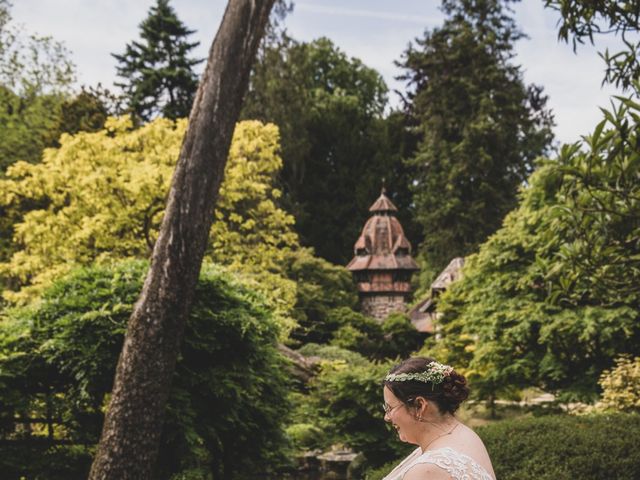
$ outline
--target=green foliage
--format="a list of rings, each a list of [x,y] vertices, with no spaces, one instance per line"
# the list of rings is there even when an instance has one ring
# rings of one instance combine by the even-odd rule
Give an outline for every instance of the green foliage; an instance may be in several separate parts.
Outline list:
[[[383,480],[398,464],[402,460],[398,459],[399,460],[393,460],[375,468],[371,468],[367,469],[363,480]]]
[[[408,91],[406,109],[410,124],[419,141],[417,149],[408,161],[414,170],[412,184],[416,221],[422,226],[424,238],[420,251],[426,274],[421,281],[426,285],[454,257],[468,254],[500,227],[505,214],[515,206],[518,188],[523,184],[533,167],[533,160],[546,151],[552,138],[552,117],[545,105],[547,99],[540,87],[524,85],[521,68],[512,63],[514,42],[522,36],[500,1],[466,2],[468,1],[443,1],[443,9],[447,17],[442,27],[427,32],[406,50],[399,65],[406,71],[401,78],[407,82]]]
[[[336,345],[351,349],[373,359],[384,359],[400,357],[405,358],[423,346],[425,337],[415,329],[410,320],[405,314],[399,313],[392,314],[381,323],[376,320],[356,312],[350,312],[337,310],[330,317],[339,327],[334,333],[330,343]]]
[[[19,160],[35,163],[39,161],[43,148],[55,145],[60,132],[58,128],[60,112],[65,96],[59,93],[41,94],[32,90],[21,95],[0,84],[0,129],[3,133],[0,139],[0,172],[5,172],[8,167]]]
[[[311,352],[317,344],[329,345],[337,348],[341,351],[351,351],[371,359],[380,359],[400,357],[406,357],[423,345],[424,341],[423,335],[417,332],[406,315],[400,314],[394,314],[382,323],[348,307],[338,307],[328,311],[326,316],[308,331],[306,341],[312,341],[303,346],[299,351],[304,355],[319,355]],[[332,356],[328,357],[320,355],[324,358],[335,359]],[[335,357],[350,361],[354,359]],[[291,335],[297,334],[295,329]]]
[[[74,67],[69,58],[70,54],[63,45],[50,38],[27,34],[23,28],[14,25],[11,21],[8,2],[2,1],[0,5],[0,132],[0,179],[9,167],[18,161],[33,163],[39,162],[45,147],[57,147],[60,135],[65,132],[74,133],[81,130],[94,130],[102,128],[110,107],[105,101],[110,98],[108,92],[98,88],[83,89],[76,95],[71,95],[70,86],[74,79]],[[0,262],[5,262],[17,250],[10,240],[13,236],[16,210],[35,208],[34,203],[27,200],[17,207],[0,206]]]
[[[283,35],[273,37],[262,46],[252,72],[249,90],[244,103],[242,118],[273,122],[281,129],[284,167],[280,175],[284,205],[296,217],[296,226],[304,245],[311,246],[319,256],[335,263],[345,264],[351,257],[354,243],[367,216],[369,207],[378,195],[384,177],[391,192],[400,194],[393,197],[402,211],[409,204],[404,175],[404,167],[400,161],[404,125],[397,116],[389,120],[382,118],[387,99],[387,88],[378,72],[365,66],[356,58],[350,58],[325,37],[309,43],[300,43]]]
[[[391,361],[380,362],[372,361],[353,351],[331,345],[307,344],[298,351],[305,356],[321,357],[321,366],[320,373],[310,381],[308,394],[294,394],[292,399],[296,407],[292,415],[293,426],[289,427],[296,436],[298,447],[313,447],[327,448],[335,444],[345,445],[364,454],[367,464],[377,466],[408,451],[410,447],[398,441],[395,434],[386,424],[383,419],[384,413],[382,409],[382,379],[391,367]],[[306,436],[316,429],[323,433],[315,436],[315,443],[307,443]]]
[[[583,44],[587,39],[594,45],[597,35],[614,33],[622,38],[626,48],[618,52],[610,53],[607,48],[601,55],[607,66],[604,81],[625,89],[632,88],[634,82],[640,80],[640,40],[637,40],[637,35],[640,30],[640,5],[636,2],[621,2],[614,0],[545,0],[545,5],[559,12],[561,16],[561,20],[558,37],[567,42],[571,39],[575,51],[578,43]]]
[[[168,405],[157,478],[165,478],[182,471],[200,471],[200,478],[245,478],[256,472],[264,472],[280,462],[284,438],[281,424],[288,410],[282,361],[275,347],[278,330],[270,312],[258,295],[239,284],[220,269],[205,266],[197,288],[195,303],[187,324]],[[0,397],[3,403],[2,422],[4,434],[16,439],[30,436],[27,431],[12,431],[14,415],[45,417],[43,396],[53,399],[53,417],[62,419],[62,425],[54,427],[55,439],[90,445],[98,440],[106,403],[128,319],[141,290],[147,264],[139,261],[112,267],[97,267],[77,271],[48,289],[40,302],[29,307],[8,311],[0,324]],[[35,457],[19,466],[21,474],[37,476],[37,471],[48,467]],[[3,472],[9,471],[11,460],[6,451],[1,454]],[[69,478],[85,478],[69,474]]]
[[[80,91],[62,103],[60,115],[58,133],[55,146],[59,146],[58,139],[61,133],[75,134],[79,132],[95,132],[103,129],[108,116],[114,115],[121,110],[120,103],[121,99],[99,84],[95,87],[82,87]]]
[[[42,150],[46,147],[54,145],[60,133],[59,126],[59,117],[62,104],[70,93],[70,86],[74,79],[74,67],[69,58],[70,54],[62,44],[50,38],[26,33],[24,29],[12,23],[8,3],[4,1],[0,5],[0,132],[0,174],[4,173],[8,166],[19,160],[35,163],[39,161]]]
[[[618,414],[614,415],[572,416],[553,416],[503,421],[479,428],[477,432],[483,440],[491,457],[496,477],[505,480],[571,480],[577,478],[588,480],[596,480],[607,478],[622,480],[632,480],[640,477],[640,458],[637,454],[637,446],[640,441],[640,415]]]
[[[308,450],[312,450],[326,445],[324,434],[317,426],[307,423],[296,423],[286,428],[286,434],[291,440],[293,446],[300,451]]]
[[[94,131],[102,129],[107,116],[117,111],[117,98],[100,86],[87,88],[83,87],[80,92],[74,93],[70,89],[75,77],[75,68],[70,59],[70,52],[60,43],[51,38],[28,34],[23,28],[12,24],[8,4],[3,1],[0,5],[0,130],[4,133],[0,137],[0,173],[4,173],[8,167],[19,160],[34,163],[40,162],[44,148],[59,146],[58,139],[62,133],[76,133],[80,131]]]
[[[325,325],[333,328],[330,343],[338,347],[354,351],[366,356],[372,354],[381,339],[382,333],[380,323],[373,319],[351,309],[345,308],[340,308],[331,311],[326,320]]]
[[[314,256],[312,249],[304,248],[289,253],[286,258],[286,276],[297,284],[296,299],[292,315],[298,325],[291,333],[289,342],[295,345],[312,342],[319,343],[325,343],[329,341],[331,334],[336,327],[330,319],[332,310],[343,307],[349,309],[355,308],[358,300],[350,272],[341,266],[334,265],[323,259]]]
[[[339,361],[344,362],[350,365],[364,366],[368,365],[368,360],[359,353],[333,345],[323,345],[312,343],[307,343],[297,351],[305,356],[310,357],[316,356],[324,360],[333,361]]]
[[[102,129],[110,109],[113,98],[109,92],[100,88],[83,89],[77,95],[47,94],[31,92],[29,98],[17,96],[10,90],[0,86],[0,128],[3,132],[0,142],[0,179],[7,168],[18,161],[37,163],[41,160],[44,147],[58,147],[61,133],[76,133],[80,131],[96,131]],[[41,202],[24,199],[9,208],[5,205],[0,206],[0,262],[6,262],[17,249],[11,242],[14,232],[13,227],[19,212],[43,206]]]
[[[599,382],[603,391],[601,399],[597,406],[601,410],[614,410],[640,413],[640,356],[633,359],[627,356],[623,356],[616,359],[615,368],[603,372]]]
[[[187,28],[177,16],[175,11],[169,4],[169,0],[157,0],[156,4],[150,8],[147,18],[140,24],[140,40],[127,44],[124,54],[112,54],[118,62],[116,74],[125,80],[115,84],[123,89],[130,111],[140,119],[147,121],[159,115],[175,120],[179,118],[188,117],[198,84],[198,79],[192,68],[203,60],[188,58],[190,51],[197,46],[199,42],[189,43],[186,38],[195,32]]]
[[[535,386],[591,400],[598,392],[597,380],[619,354],[640,354],[640,290],[640,199],[638,137],[640,105],[629,99],[622,99],[612,111],[604,111],[605,118],[582,144],[564,145],[557,160],[542,163],[522,192],[520,206],[505,218],[504,226],[481,247],[479,253],[468,258],[464,270],[464,278],[442,296],[440,305],[442,341],[433,345],[439,357],[463,366],[481,397],[488,398],[513,387]]]
[[[167,120],[159,121],[137,131],[131,131],[131,122],[125,117],[108,121],[105,129],[95,133],[81,133],[74,136],[63,136],[60,148],[47,150],[41,163],[34,166],[20,161],[11,167],[2,183],[0,204],[14,215],[14,242],[18,248],[7,263],[2,265],[2,274],[18,287],[26,286],[37,292],[75,265],[87,265],[94,261],[104,261],[121,258],[147,256],[156,231],[172,168],[179,151],[179,144],[185,127],[184,123],[176,125]],[[27,288],[22,290],[22,296],[27,297],[34,294]]]
[[[44,442],[42,444],[22,445],[3,445],[0,449],[1,454],[0,463],[3,473],[3,477],[7,480],[79,480],[85,478],[90,467],[93,455],[93,448],[77,445],[72,446],[62,445],[51,446]]]
[[[408,357],[412,353],[419,349],[424,345],[425,337],[422,333],[418,332],[407,315],[402,313],[393,313],[386,318],[382,324],[383,342],[380,347],[385,357],[392,358],[398,356],[404,358]]]
[[[305,403],[299,402],[298,415],[302,416],[300,422],[311,423],[325,433],[327,445],[340,443],[348,446],[365,455],[368,464],[376,466],[406,451],[408,447],[399,442],[383,420],[381,380],[392,364],[371,362],[362,357],[353,357],[356,353],[350,352],[345,357],[349,360],[326,360],[322,362],[321,372],[311,383],[311,389]],[[315,351],[335,357],[340,355],[334,347],[325,347]]]
[[[349,309],[342,308],[332,311],[325,321],[325,325],[336,326],[329,344],[357,352],[369,358],[378,359],[401,357],[406,357],[423,345],[425,339],[414,327],[407,316],[399,313],[390,315],[383,323]]]
[[[571,480],[577,478],[588,480],[599,480],[605,478],[621,480],[632,480],[640,476],[640,462],[636,453],[637,443],[640,439],[640,416],[625,414],[612,415],[572,416],[550,416],[502,421],[478,428],[477,432],[483,440],[490,455],[497,478],[507,480]],[[401,459],[399,459],[367,472],[366,480],[380,480],[390,472]]]
[[[297,284],[288,277],[288,266],[299,248],[298,237],[293,228],[294,217],[277,205],[282,192],[276,186],[276,177],[283,165],[279,153],[279,130],[274,124],[263,124],[257,121],[245,121],[237,124],[230,149],[229,156],[215,211],[216,220],[211,228],[211,242],[205,257],[222,264],[242,274],[252,287],[263,294],[274,308],[277,318],[286,328],[283,332],[283,339],[295,324],[292,313],[297,297]]]
[[[33,297],[54,279],[76,265],[106,262],[123,258],[146,258],[151,252],[162,218],[165,199],[186,127],[186,119],[175,122],[161,118],[134,131],[128,117],[109,118],[104,129],[97,132],[62,136],[60,148],[47,150],[41,164],[35,165],[19,162],[11,167],[5,179],[0,179],[0,208],[4,208],[12,219],[15,251],[8,260],[0,265],[0,272],[17,292],[6,290],[4,296],[12,300],[23,300]],[[298,246],[291,216],[275,205],[280,192],[273,185],[275,176],[282,164],[277,154],[278,132],[276,127],[254,121],[238,123],[231,147],[211,232],[212,241],[207,256],[214,261],[225,264],[253,278],[253,284],[270,298],[283,320],[295,301],[295,285],[284,277],[286,254]]]

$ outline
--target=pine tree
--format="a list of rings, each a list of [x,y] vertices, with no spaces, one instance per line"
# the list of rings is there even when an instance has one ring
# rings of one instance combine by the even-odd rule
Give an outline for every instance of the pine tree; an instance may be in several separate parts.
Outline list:
[[[189,58],[188,53],[200,43],[198,42],[189,43],[186,38],[195,32],[187,28],[177,16],[175,11],[169,4],[169,0],[157,0],[156,5],[151,8],[147,17],[140,25],[141,41],[134,41],[127,45],[124,55],[112,54],[118,61],[117,74],[126,81],[115,84],[122,88],[127,98],[129,108],[133,114],[146,121],[160,115],[173,119],[189,116],[198,82],[197,77],[192,68],[203,60]]]
[[[408,163],[415,169],[413,193],[416,216],[424,231],[424,241],[419,252],[427,265],[427,277],[441,269],[452,257],[468,254],[500,226],[505,214],[515,207],[518,190],[532,170],[535,158],[547,151],[552,138],[552,116],[545,106],[547,100],[540,87],[524,85],[520,67],[513,64],[513,42],[523,37],[500,0],[444,0],[442,8],[447,17],[442,27],[429,31],[405,52],[399,65],[407,71],[401,78],[406,81],[410,90],[406,99],[406,112],[418,139],[418,147]]]

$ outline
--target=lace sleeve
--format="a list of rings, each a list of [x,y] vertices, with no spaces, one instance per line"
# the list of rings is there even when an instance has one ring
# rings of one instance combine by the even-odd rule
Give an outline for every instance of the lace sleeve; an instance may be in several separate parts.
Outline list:
[[[471,458],[450,448],[444,448],[425,452],[411,466],[423,463],[428,463],[433,464],[444,470],[450,475],[453,480],[494,480],[492,476],[481,466]]]

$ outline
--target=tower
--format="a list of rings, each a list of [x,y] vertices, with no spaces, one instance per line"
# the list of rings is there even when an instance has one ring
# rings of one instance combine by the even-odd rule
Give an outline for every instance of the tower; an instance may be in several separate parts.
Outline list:
[[[411,254],[411,246],[405,235],[402,227],[396,216],[397,208],[386,195],[383,187],[381,195],[368,210],[372,213],[354,246],[355,257],[346,266],[352,273],[358,289],[362,313],[382,321],[391,313],[405,310],[407,299],[411,291],[410,285],[411,275],[419,269]]]

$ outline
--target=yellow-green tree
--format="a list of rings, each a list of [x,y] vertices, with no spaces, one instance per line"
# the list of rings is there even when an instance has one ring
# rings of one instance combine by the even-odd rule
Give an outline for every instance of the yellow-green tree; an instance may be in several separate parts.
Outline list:
[[[0,180],[0,203],[14,219],[14,246],[18,250],[5,262],[0,264],[0,273],[11,288],[5,290],[4,297],[10,301],[26,301],[57,277],[76,266],[129,258],[147,257],[151,252],[164,210],[165,198],[187,124],[187,120],[158,119],[138,129],[133,129],[129,117],[110,118],[102,131],[61,136],[59,149],[46,149],[41,164],[16,163],[8,170],[6,178]],[[255,279],[255,284],[271,298],[280,313],[288,312],[295,300],[295,285],[283,277],[283,261],[288,251],[298,248],[298,238],[292,229],[293,217],[277,207],[275,201],[281,193],[273,186],[273,179],[283,164],[278,154],[279,134],[276,126],[255,121],[240,122],[236,127],[213,224],[208,258]]]

